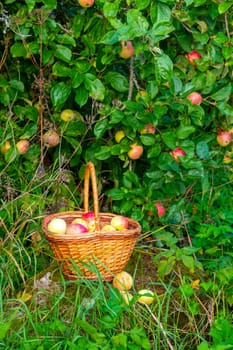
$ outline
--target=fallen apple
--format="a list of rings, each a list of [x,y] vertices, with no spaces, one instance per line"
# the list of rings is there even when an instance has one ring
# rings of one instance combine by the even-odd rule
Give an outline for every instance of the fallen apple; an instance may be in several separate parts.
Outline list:
[[[148,96],[146,95],[148,95],[146,90],[139,90],[136,95],[135,99],[138,103],[139,101],[139,99],[144,97],[144,98]]]
[[[119,54],[120,57],[126,59],[131,58],[134,54],[134,47],[131,41],[121,41],[121,50]]]
[[[74,235],[88,232],[88,231],[87,227],[79,223],[72,223],[68,225],[66,231],[67,234]]]
[[[128,227],[128,219],[126,217],[119,215],[114,216],[111,220],[110,225],[114,227],[116,230],[120,230],[127,229]]]
[[[133,284],[133,279],[131,275],[127,272],[126,271],[122,271],[118,273],[114,276],[113,281],[113,283],[112,281],[114,287],[121,291],[123,291],[131,289]]]
[[[60,117],[63,121],[68,122],[75,119],[76,120],[83,121],[83,117],[82,116],[79,112],[69,109],[66,109],[61,112]]]
[[[22,154],[26,154],[29,148],[29,144],[30,145],[28,140],[21,140],[16,143],[16,148],[19,154],[24,155]]]
[[[154,300],[154,293],[151,291],[147,289],[142,289],[144,290],[139,290],[138,293],[139,296],[137,300],[139,303],[148,305],[152,303]]]
[[[143,153],[143,146],[139,145],[136,143],[133,144],[129,146],[132,148],[128,151],[128,157],[132,160],[136,160],[140,158]]]
[[[49,231],[56,234],[64,234],[66,233],[67,225],[65,220],[61,218],[53,218],[49,223],[47,227],[48,231]]]

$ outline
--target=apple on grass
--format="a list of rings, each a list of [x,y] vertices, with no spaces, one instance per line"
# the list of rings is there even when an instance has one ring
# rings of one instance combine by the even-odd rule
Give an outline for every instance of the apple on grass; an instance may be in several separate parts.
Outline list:
[[[133,285],[133,279],[131,275],[127,272],[125,271],[121,271],[114,276],[113,281],[112,283],[114,287],[121,291],[125,291],[131,289]]]
[[[127,229],[128,227],[128,219],[126,217],[119,215],[114,216],[111,220],[110,225],[114,227],[116,230],[120,230]]]
[[[60,137],[56,131],[52,130],[49,130],[44,134],[42,139],[45,146],[50,147],[54,147],[58,145],[60,141]]]
[[[95,1],[96,0],[78,0],[80,6],[86,8],[93,6],[93,5]]]
[[[156,130],[153,124],[149,123],[147,124],[146,124],[144,128],[139,132],[142,134],[155,134]]]
[[[162,204],[158,203],[154,203],[155,207],[157,208],[157,212],[159,217],[164,216],[166,211],[164,206]]]
[[[154,294],[151,290],[145,289],[143,289],[138,291],[138,297],[137,301],[142,304],[147,305],[151,304],[154,300]]]
[[[11,147],[11,145],[9,141],[8,140],[6,141],[2,144],[0,149],[2,154],[6,154]]]
[[[117,143],[121,143],[120,142],[125,136],[125,134],[123,130],[118,130],[115,135],[115,140]]]
[[[48,224],[47,228],[48,230],[49,231],[56,234],[64,234],[66,233],[67,225],[65,220],[61,218],[53,218]]]
[[[16,148],[19,154],[24,155],[22,154],[26,154],[29,148],[29,144],[30,145],[28,140],[21,140],[16,143]]]

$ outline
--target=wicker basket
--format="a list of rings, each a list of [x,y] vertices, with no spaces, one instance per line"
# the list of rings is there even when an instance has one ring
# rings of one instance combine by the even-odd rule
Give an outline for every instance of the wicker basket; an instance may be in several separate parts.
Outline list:
[[[94,280],[101,278],[104,280],[112,280],[115,274],[122,271],[126,265],[133,251],[137,238],[141,231],[141,227],[138,222],[128,218],[129,224],[129,228],[119,231],[101,231],[101,227],[109,223],[115,215],[111,213],[99,213],[98,196],[95,169],[93,164],[90,161],[86,166],[84,178],[84,211],[61,212],[46,216],[43,221],[43,230],[47,239],[50,243],[51,247],[58,262],[62,264],[63,272],[65,278],[70,279],[84,278]],[[91,232],[74,235],[60,234],[53,234],[47,230],[48,223],[55,217],[63,218],[68,223],[72,222],[75,218],[80,218],[84,212],[88,212],[89,202],[89,182],[91,176],[95,218],[95,230]]]

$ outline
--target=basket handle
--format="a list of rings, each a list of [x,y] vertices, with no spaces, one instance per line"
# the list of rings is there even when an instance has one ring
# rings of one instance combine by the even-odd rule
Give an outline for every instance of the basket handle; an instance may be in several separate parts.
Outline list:
[[[94,164],[92,162],[88,162],[85,169],[84,176],[84,211],[88,213],[89,205],[89,183],[90,177],[91,175],[92,191],[93,198],[94,204],[95,223],[95,227],[98,232],[100,230],[99,217],[99,212],[98,193],[96,175]]]

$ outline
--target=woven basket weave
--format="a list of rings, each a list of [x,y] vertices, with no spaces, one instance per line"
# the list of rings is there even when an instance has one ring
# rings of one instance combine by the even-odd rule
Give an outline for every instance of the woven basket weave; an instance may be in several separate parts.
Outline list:
[[[74,211],[57,213],[46,216],[43,221],[43,230],[46,237],[50,244],[56,258],[58,262],[62,264],[63,272],[65,278],[70,279],[84,278],[94,280],[101,278],[104,280],[112,280],[115,274],[122,271],[126,265],[132,253],[138,236],[140,235],[141,227],[137,221],[128,218],[129,225],[127,229],[116,231],[101,231],[101,227],[109,223],[115,215],[111,213],[99,213],[98,194],[95,169],[93,164],[90,161],[86,166],[84,177],[84,211]],[[54,234],[48,231],[47,227],[49,222],[54,218],[62,218],[69,224],[76,218],[81,218],[84,212],[88,212],[89,204],[89,182],[91,176],[93,200],[94,204],[95,222],[95,230],[91,232],[74,235],[62,234]]]

